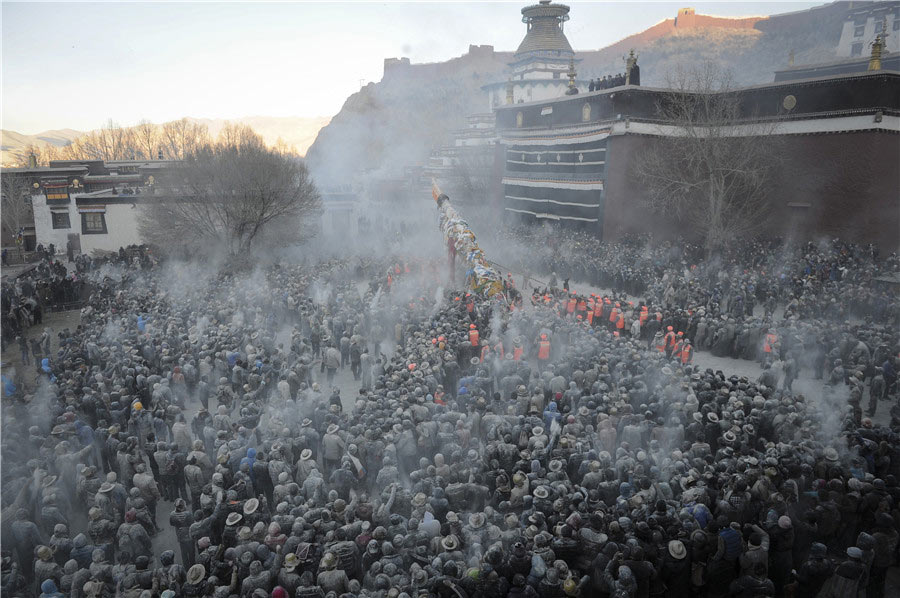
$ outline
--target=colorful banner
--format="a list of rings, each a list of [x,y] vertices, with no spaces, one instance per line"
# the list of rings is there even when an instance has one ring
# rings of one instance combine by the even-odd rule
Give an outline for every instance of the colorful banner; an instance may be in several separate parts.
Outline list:
[[[501,274],[490,266],[478,244],[475,236],[467,224],[454,209],[451,204],[448,196],[442,193],[434,181],[432,187],[432,195],[437,204],[440,216],[439,226],[448,245],[455,251],[457,255],[464,256],[466,263],[466,285],[471,291],[486,297],[491,297],[504,292],[504,282]]]

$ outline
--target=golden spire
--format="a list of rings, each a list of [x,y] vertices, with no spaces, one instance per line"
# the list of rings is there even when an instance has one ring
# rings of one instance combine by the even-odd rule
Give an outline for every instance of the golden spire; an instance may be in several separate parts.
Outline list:
[[[574,59],[570,59],[569,69],[567,73],[569,81],[568,84],[568,88],[565,95],[574,95],[578,93],[577,87],[575,82],[576,74],[574,63]]]
[[[881,70],[881,60],[884,48],[885,48],[885,40],[887,23],[885,18],[883,21],[882,30],[871,44],[871,54],[868,66],[869,71]]]

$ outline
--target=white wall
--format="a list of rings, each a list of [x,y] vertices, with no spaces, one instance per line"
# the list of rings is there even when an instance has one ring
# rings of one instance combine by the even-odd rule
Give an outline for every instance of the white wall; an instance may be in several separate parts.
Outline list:
[[[138,218],[142,210],[138,207],[132,208],[134,204],[127,203],[123,204],[106,204],[106,217],[107,234],[81,234],[81,241],[82,252],[89,253],[96,249],[107,251],[117,251],[121,247],[143,243],[138,231]],[[81,217],[79,213],[78,218],[79,229]]]
[[[865,58],[871,56],[871,45],[877,36],[876,25],[882,23],[882,16],[877,17],[871,16],[867,17],[864,27],[864,33],[858,38],[855,34],[857,25],[852,21],[847,21],[843,24],[841,37],[835,54],[840,57],[850,57],[853,43],[862,43],[862,51],[857,57]],[[898,18],[892,14],[887,14],[887,22],[886,53],[891,52],[895,53],[900,51],[900,31],[894,30],[894,23]]]
[[[53,229],[50,209],[47,205],[46,196],[42,193],[32,195],[32,204],[34,215],[36,243],[42,244],[46,247],[51,243],[56,246],[57,251],[65,252],[68,234],[73,233],[80,233],[80,217],[75,210],[74,202],[64,206],[54,206],[54,208],[64,208],[68,209],[71,228],[67,229]]]
[[[74,195],[67,206],[53,206],[54,212],[65,208],[69,213],[70,229],[53,229],[51,211],[43,194],[32,196],[35,224],[36,241],[46,246],[53,242],[60,253],[65,251],[69,234],[79,234],[82,253],[90,253],[94,250],[115,251],[122,247],[142,242],[138,229],[138,222],[141,211],[139,207],[133,208],[131,203],[105,205],[106,234],[83,234],[81,226],[81,215],[76,205]]]
[[[534,80],[530,82],[526,79],[525,81],[515,81],[513,87],[513,93],[514,103],[544,101],[565,96],[568,86],[568,79],[546,80]],[[500,106],[506,106],[506,88],[498,89],[491,89],[488,94],[488,101],[492,110]],[[582,83],[576,85],[582,94],[588,92],[588,87]]]

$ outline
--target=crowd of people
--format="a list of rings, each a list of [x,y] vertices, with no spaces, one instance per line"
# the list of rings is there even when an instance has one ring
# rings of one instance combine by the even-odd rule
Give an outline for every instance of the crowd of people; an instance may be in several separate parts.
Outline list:
[[[589,91],[597,91],[622,86],[626,84],[626,77],[624,73],[620,73],[615,75],[605,75],[601,78],[599,77],[595,80],[591,78],[589,85]]]
[[[147,267],[153,262],[146,248],[135,246],[120,249],[117,253],[95,258],[85,254],[80,254],[65,262],[56,255],[55,247],[51,244],[46,248],[42,245],[37,245],[36,254],[39,258],[35,264],[21,275],[3,280],[2,287],[2,326],[3,351],[13,339],[22,351],[22,361],[27,365],[30,360],[28,355],[33,351],[33,357],[38,357],[34,338],[28,339],[26,333],[32,326],[41,326],[45,312],[79,308],[93,290],[85,275],[89,272],[96,271],[107,265],[132,263]]]
[[[85,273],[95,286],[76,330],[66,332],[54,352],[3,400],[3,596],[416,597],[750,597],[885,596],[887,571],[897,563],[900,486],[900,410],[897,406],[898,301],[874,279],[898,268],[897,258],[843,243],[786,249],[758,243],[710,260],[694,249],[641,243],[599,244],[586,235],[535,244],[532,231],[511,231],[531,251],[496,258],[548,282],[522,290],[527,306],[443,288],[442,265],[402,258],[356,258],[242,273],[208,274],[201,266],[126,262]],[[764,369],[758,380],[698,366],[685,342],[717,354],[760,361]],[[860,412],[864,396],[891,401],[895,422],[879,426]],[[829,381],[815,396],[794,392],[792,380],[805,372]],[[355,396],[342,396],[340,381],[349,378]],[[612,291],[578,292],[576,282]]]

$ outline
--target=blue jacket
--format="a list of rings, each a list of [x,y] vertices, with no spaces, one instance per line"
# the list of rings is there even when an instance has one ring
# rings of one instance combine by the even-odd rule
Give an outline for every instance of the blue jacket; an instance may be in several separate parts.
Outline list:
[[[557,405],[555,401],[551,401],[548,406],[548,407],[543,413],[544,420],[548,435],[550,433],[550,429],[553,421],[559,422],[561,419],[561,413],[557,411]]]
[[[42,592],[40,596],[42,598],[65,598],[63,594],[59,592],[53,580],[48,579],[43,581],[40,587]]]

